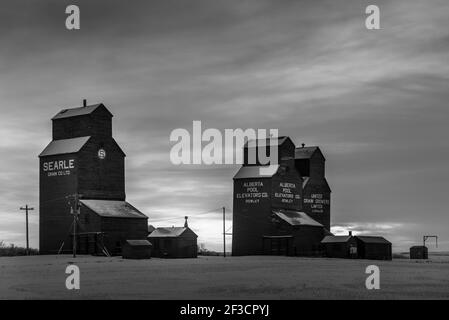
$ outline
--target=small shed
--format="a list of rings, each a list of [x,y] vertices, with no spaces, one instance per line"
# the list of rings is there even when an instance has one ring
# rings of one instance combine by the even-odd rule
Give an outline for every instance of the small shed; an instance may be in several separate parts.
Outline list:
[[[332,258],[357,258],[358,256],[357,243],[356,239],[352,235],[342,236],[336,236],[330,235],[325,237],[321,242],[324,256]]]
[[[152,244],[149,241],[145,240],[126,240],[123,245],[122,250],[122,255],[123,259],[150,259],[151,255],[152,248]]]
[[[428,248],[425,246],[414,246],[410,248],[410,259],[428,259]]]
[[[376,236],[356,236],[357,243],[358,257],[363,259],[380,260],[392,260],[392,245],[389,241],[382,237]]]
[[[188,227],[161,227],[157,228],[148,236],[148,240],[153,244],[153,257],[170,258],[196,258],[198,253],[197,244],[197,235]]]
[[[88,233],[97,232],[102,232],[104,235],[101,242],[101,248],[105,247],[108,252],[112,255],[122,255],[122,249],[127,239],[146,240],[148,233],[148,228],[147,223],[148,217],[141,212],[126,201],[95,199],[80,199],[81,206],[80,225],[80,229],[84,232]],[[88,254],[97,253],[94,249],[100,245],[88,244],[93,241],[85,236],[78,239],[78,245],[79,253],[84,254]]]

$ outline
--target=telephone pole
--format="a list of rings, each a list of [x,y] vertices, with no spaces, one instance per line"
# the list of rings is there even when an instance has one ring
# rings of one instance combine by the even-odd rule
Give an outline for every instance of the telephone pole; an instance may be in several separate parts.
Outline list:
[[[225,220],[225,207],[222,207],[223,213],[223,254],[225,258],[226,256],[226,237]]]
[[[33,207],[29,207],[26,203],[25,207],[20,207],[20,210],[24,210],[26,213],[26,254],[28,257],[29,253],[29,233],[28,212],[34,210],[34,208]]]
[[[73,253],[73,258],[76,258],[77,243],[76,242],[76,233],[77,229],[76,229],[78,217],[80,213],[79,203],[79,196],[78,194],[74,194],[73,196],[74,200],[74,205],[72,206],[71,204],[70,213],[73,214],[73,238],[72,245],[73,245],[72,249]]]

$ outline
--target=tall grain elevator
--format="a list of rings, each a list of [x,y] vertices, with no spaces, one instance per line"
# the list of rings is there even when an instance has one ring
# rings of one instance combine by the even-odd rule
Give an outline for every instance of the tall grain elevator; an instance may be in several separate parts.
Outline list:
[[[318,146],[307,146],[303,145],[295,149],[295,164],[297,169],[303,178],[303,211],[309,215],[310,217],[319,222],[328,230],[330,230],[330,204],[331,190],[325,177],[325,157]]]
[[[80,207],[80,213],[77,226],[78,251],[82,253],[102,253],[104,248],[112,254],[119,254],[122,244],[129,239],[147,239],[147,216],[125,201],[125,154],[112,136],[112,115],[103,104],[87,105],[81,107],[62,110],[52,118],[52,140],[39,156],[40,188],[40,209],[39,214],[40,254],[52,254],[71,251],[73,219],[73,207]]]
[[[299,168],[295,145],[289,137],[280,137],[248,141],[244,147],[244,163],[234,177],[233,216],[233,233],[232,252],[234,256],[263,254],[274,255],[315,255],[319,252],[320,242],[329,231],[323,223],[326,219],[315,219],[302,209],[308,209],[304,202],[304,188],[307,184],[308,177],[303,177]],[[249,155],[253,149],[276,146],[278,154],[278,163],[266,166],[261,166],[259,161],[249,162]]]

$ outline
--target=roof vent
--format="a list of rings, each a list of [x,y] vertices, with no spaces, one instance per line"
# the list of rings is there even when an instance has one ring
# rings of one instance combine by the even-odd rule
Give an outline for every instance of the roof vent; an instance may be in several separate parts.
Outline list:
[[[185,216],[185,220],[184,227],[187,228],[188,228],[188,224],[187,219],[188,221],[188,216]]]
[[[85,99],[83,99],[83,107],[86,107],[87,105],[87,100]]]
[[[301,145],[303,149],[305,147],[305,143],[303,143]]]

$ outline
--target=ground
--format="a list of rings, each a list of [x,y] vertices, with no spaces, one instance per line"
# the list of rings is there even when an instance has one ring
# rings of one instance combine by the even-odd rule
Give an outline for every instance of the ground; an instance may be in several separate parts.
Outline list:
[[[390,261],[350,260],[338,259],[261,256],[245,257],[200,257],[196,259],[176,259],[124,260],[119,257],[103,257],[79,256],[75,259],[70,256],[31,256],[27,257],[0,257],[0,299],[449,299],[449,257],[435,257],[428,261],[417,261],[405,259],[397,259]],[[65,270],[69,263],[75,263],[80,269],[80,290],[67,290],[65,286],[66,277]],[[372,263],[380,267],[380,290],[367,290],[365,286],[366,277],[365,268]]]

